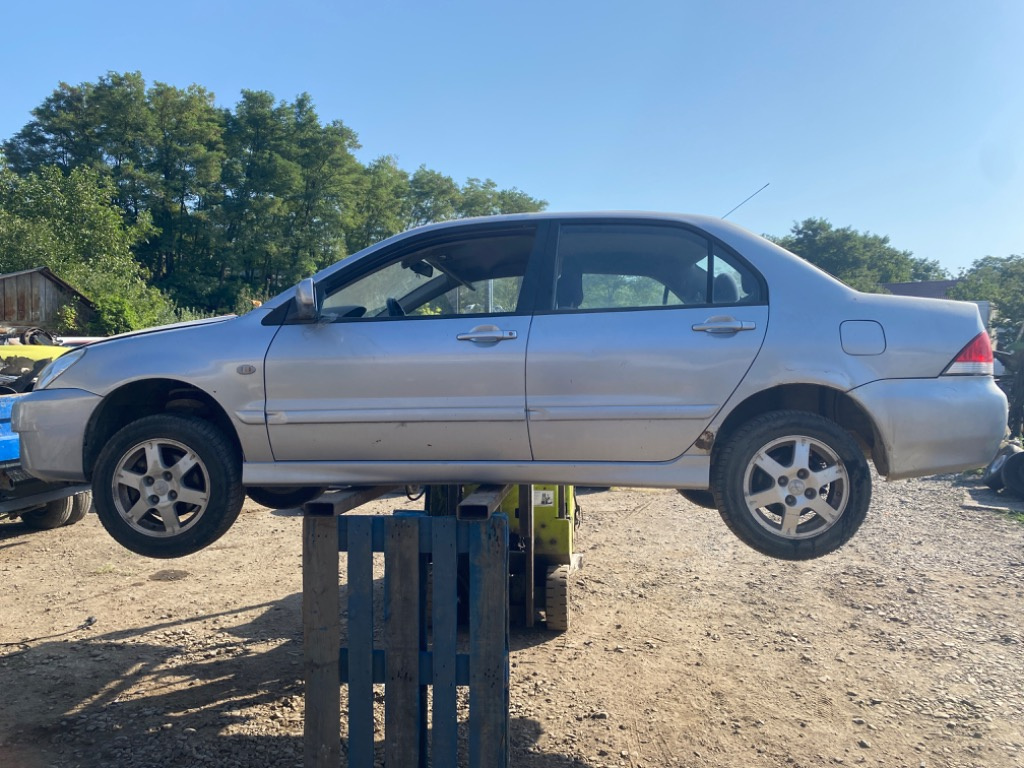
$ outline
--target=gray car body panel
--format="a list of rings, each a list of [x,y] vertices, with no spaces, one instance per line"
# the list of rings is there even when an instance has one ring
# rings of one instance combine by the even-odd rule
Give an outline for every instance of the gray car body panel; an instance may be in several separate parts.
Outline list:
[[[730,413],[752,395],[779,386],[811,383],[846,393],[864,408],[887,455],[889,477],[907,477],[984,464],[995,450],[1005,424],[1006,400],[987,376],[940,376],[957,352],[984,329],[974,304],[862,294],[772,243],[721,220],[708,217],[623,213],[619,214],[524,214],[486,219],[484,225],[607,218],[675,224],[699,229],[744,256],[768,284],[768,305],[675,308],[650,312],[651,328],[616,341],[614,331],[627,313],[607,312],[439,318],[396,323],[264,325],[266,316],[292,299],[290,289],[246,315],[119,337],[95,345],[46,389],[29,395],[15,407],[14,426],[21,434],[25,467],[43,479],[78,480],[88,475],[80,444],[94,407],[120,386],[153,378],[176,380],[209,394],[231,418],[244,454],[243,479],[247,485],[304,485],[382,482],[551,482],[706,488],[711,441],[694,441],[703,433],[716,434]],[[360,271],[397,245],[479,223],[466,220],[422,227],[382,242],[315,275],[318,284],[342,270]],[[488,348],[448,340],[483,321],[518,331],[517,339]],[[714,338],[686,330],[694,323],[722,315],[753,324],[754,330]],[[426,364],[425,353],[436,357],[436,378],[410,380]],[[734,369],[715,355],[732,344]],[[560,351],[557,334],[569,328],[574,335]],[[687,344],[659,362],[656,350]],[[302,403],[293,398],[292,381],[302,381]],[[613,347],[614,357],[600,357],[603,340]],[[638,338],[636,355],[626,339]],[[575,368],[587,381],[565,374]]]
[[[33,393],[33,407],[27,409],[15,407],[12,412],[12,428],[19,433],[21,462],[35,477],[52,482],[82,482],[88,475],[83,465],[83,447],[88,418],[103,400],[99,395],[78,388],[41,390]]]

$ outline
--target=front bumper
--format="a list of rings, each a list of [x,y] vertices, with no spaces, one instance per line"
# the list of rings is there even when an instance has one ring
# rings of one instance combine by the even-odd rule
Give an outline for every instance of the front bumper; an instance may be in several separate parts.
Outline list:
[[[15,403],[12,414],[12,427],[19,434],[21,466],[36,478],[52,482],[82,482],[87,478],[82,460],[86,429],[93,412],[103,399],[99,396],[80,389],[46,389],[32,392]]]
[[[995,454],[1006,430],[1007,420],[1007,400],[992,378],[984,376],[945,376],[933,379],[880,380],[854,389],[848,393],[872,417],[885,451],[888,467],[886,477],[892,480],[973,469],[987,464]]]

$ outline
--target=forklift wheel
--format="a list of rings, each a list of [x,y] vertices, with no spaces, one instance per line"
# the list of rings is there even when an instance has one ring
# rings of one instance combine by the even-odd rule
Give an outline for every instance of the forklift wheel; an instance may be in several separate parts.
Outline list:
[[[560,565],[547,568],[545,586],[545,602],[546,624],[548,630],[562,632],[567,631],[570,625],[569,575],[570,571],[570,565]]]

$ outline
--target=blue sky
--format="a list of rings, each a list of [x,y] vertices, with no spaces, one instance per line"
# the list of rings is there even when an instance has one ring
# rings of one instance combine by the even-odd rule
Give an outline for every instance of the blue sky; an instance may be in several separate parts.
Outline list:
[[[242,89],[269,90],[281,101],[310,92],[324,121],[340,119],[360,134],[362,161],[388,152],[410,172],[422,164],[457,178],[486,177],[548,200],[552,210],[648,209],[721,215],[767,182],[771,185],[729,218],[759,233],[783,234],[807,216],[891,237],[892,245],[938,261],[954,272],[983,255],[1024,254],[1024,53],[1024,2],[989,0],[955,3],[888,0],[777,2],[519,1],[512,3],[401,0],[369,2],[179,0],[175,3],[52,0],[44,4],[15,3],[0,11],[5,43],[0,48],[0,138],[11,137],[59,82],[93,81],[108,71],[140,71],[149,83],[200,84],[214,92],[220,106],[234,106]]]

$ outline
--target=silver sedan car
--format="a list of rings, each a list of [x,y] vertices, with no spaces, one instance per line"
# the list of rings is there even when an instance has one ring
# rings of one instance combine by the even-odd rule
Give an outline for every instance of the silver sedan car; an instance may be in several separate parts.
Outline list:
[[[554,483],[678,488],[715,505],[731,530],[746,543],[771,556],[804,560],[836,550],[852,536],[868,513],[872,483],[868,460],[889,480],[974,468],[991,459],[1005,430],[1007,401],[993,382],[991,346],[975,304],[859,293],[770,242],[719,219],[679,214],[543,214],[467,220],[428,226],[390,238],[324,270],[244,316],[212,319],[120,336],[69,353],[53,362],[13,413],[27,470],[46,481],[92,481],[99,518],[117,541],[154,558],[186,555],[214,542],[234,522],[246,495],[275,508],[298,505],[329,486],[345,484]]]

